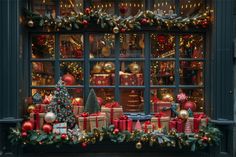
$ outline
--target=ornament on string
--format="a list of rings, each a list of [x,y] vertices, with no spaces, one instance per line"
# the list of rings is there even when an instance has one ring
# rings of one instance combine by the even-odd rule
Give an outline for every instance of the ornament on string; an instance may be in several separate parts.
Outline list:
[[[113,33],[117,34],[118,32],[119,34],[119,29],[116,25],[113,29]]]
[[[127,13],[128,9],[126,6],[122,5],[121,5],[119,9],[120,13],[123,14],[123,15]]]
[[[29,20],[27,24],[28,24],[29,27],[34,27],[34,22],[31,20]]]
[[[68,73],[64,75],[63,75],[62,79],[65,83],[65,85],[73,85],[75,82],[75,77],[72,75]]]
[[[139,149],[143,148],[142,147],[142,143],[141,142],[137,142],[136,144],[136,148]]]
[[[191,101],[188,101],[184,103],[182,107],[182,108],[186,110],[191,109],[192,112],[195,112],[196,111],[196,107],[198,107],[195,105],[197,104]]]
[[[48,134],[51,133],[53,128],[52,127],[50,124],[44,124],[42,128],[44,132]]]
[[[56,119],[56,115],[52,112],[48,112],[46,113],[44,118],[47,123],[53,123]]]
[[[27,121],[23,123],[22,128],[23,131],[28,131],[33,130],[33,125],[31,121]]]
[[[28,114],[29,113],[32,113],[35,109],[35,105],[29,105],[27,109]]]
[[[179,115],[178,114],[179,118],[180,118],[184,120],[187,120],[189,116],[189,114],[187,110],[180,110]]]

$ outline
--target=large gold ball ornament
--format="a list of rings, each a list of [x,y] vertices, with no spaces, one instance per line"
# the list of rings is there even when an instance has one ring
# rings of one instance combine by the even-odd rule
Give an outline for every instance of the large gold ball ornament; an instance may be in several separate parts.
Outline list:
[[[27,24],[28,24],[29,27],[34,27],[34,22],[31,20],[29,20]]]
[[[98,64],[97,64],[93,66],[93,73],[100,73],[102,70],[102,66]]]
[[[27,109],[28,114],[29,113],[31,113],[35,110],[35,106],[33,105],[29,105]]]
[[[111,50],[109,46],[104,46],[101,51],[102,55],[105,57],[109,57],[111,54]]]
[[[189,115],[188,111],[186,110],[180,110],[179,114],[179,118],[183,119],[184,120],[188,119]]]
[[[140,142],[136,143],[136,147],[137,149],[141,149],[142,148],[142,144],[143,143]]]
[[[116,25],[113,29],[113,33],[117,34],[118,32],[119,34],[119,29]]]
[[[115,70],[115,66],[113,62],[108,62],[104,64],[104,70],[108,73],[110,73],[114,71]]]
[[[172,95],[168,93],[166,94],[164,94],[162,98],[162,100],[168,102],[172,102],[174,99]]]
[[[140,72],[141,68],[135,61],[133,64],[132,62],[129,66],[130,71],[134,74],[136,74]]]

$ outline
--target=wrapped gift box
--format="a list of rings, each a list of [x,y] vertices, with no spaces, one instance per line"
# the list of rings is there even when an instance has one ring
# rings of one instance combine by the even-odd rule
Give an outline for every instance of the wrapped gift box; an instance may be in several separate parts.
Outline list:
[[[144,132],[149,133],[153,132],[154,130],[154,125],[150,122],[152,121],[145,121],[143,125],[142,126],[142,127],[144,131]]]
[[[85,130],[90,131],[90,120],[89,122],[90,118],[88,113],[83,113],[79,115],[78,118],[78,125],[80,130]]]
[[[195,131],[195,133],[199,132],[199,129],[204,126],[204,127],[208,125],[209,118],[203,113],[194,113],[194,117],[189,117],[189,120],[191,124],[191,127],[194,133]]]
[[[39,110],[36,110],[31,113],[30,114],[30,119],[33,123],[34,125],[34,129],[37,130],[42,129],[44,123],[44,119],[45,113],[40,113]]]
[[[92,79],[91,81],[92,85],[104,85],[108,86],[111,85],[111,79],[110,74],[93,74]]]
[[[53,133],[58,134],[67,134],[67,123],[57,123],[53,125]]]
[[[101,127],[106,127],[106,114],[102,112],[98,112],[100,113],[90,114],[89,117],[90,129],[91,131],[96,128],[101,130],[103,128]]]
[[[123,108],[116,102],[113,102],[109,103],[105,104],[107,105],[102,106],[101,111],[102,112],[106,113],[107,122],[107,126],[108,125],[112,124],[114,119],[117,119],[123,115]]]
[[[121,85],[129,86],[133,85],[137,85],[137,80],[134,74],[126,73],[124,73],[120,75],[120,79]]]
[[[169,130],[173,130],[173,129],[177,131],[179,133],[184,132],[184,124],[185,124],[183,120],[179,118],[173,118],[175,119],[171,119],[169,122]]]
[[[115,119],[114,118],[113,123],[115,127],[116,128],[117,128],[121,131],[129,130],[127,131],[132,132],[133,128],[133,124],[132,119],[129,119],[126,115],[122,115],[119,119]]]
[[[151,122],[154,126],[154,130],[159,130],[165,128],[166,128],[167,131],[169,131],[169,125],[170,117],[163,116],[162,114],[156,114],[151,118]]]
[[[160,101],[156,102],[152,102],[151,105],[151,111],[154,113],[160,113],[160,112],[164,115],[162,116],[169,117],[171,116],[171,107],[172,103],[171,102],[167,102]]]
[[[84,110],[84,106],[73,106],[73,111],[74,115],[80,115]]]

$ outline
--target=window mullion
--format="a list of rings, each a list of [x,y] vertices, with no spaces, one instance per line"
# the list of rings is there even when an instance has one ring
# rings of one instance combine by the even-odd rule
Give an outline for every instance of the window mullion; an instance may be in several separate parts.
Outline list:
[[[151,49],[150,44],[150,33],[145,33],[144,40],[145,40],[144,43],[145,43],[144,52],[145,62],[144,60],[145,65],[144,72],[144,84],[145,88],[144,97],[144,108],[145,114],[149,114],[150,112],[150,53]]]
[[[179,92],[179,85],[180,81],[179,70],[180,67],[179,62],[179,42],[180,36],[176,34],[175,39],[175,56],[176,54],[175,59],[176,57],[175,64],[175,82],[176,86],[175,91],[175,98],[176,96]]]
[[[59,80],[60,76],[60,37],[59,33],[56,33],[55,36],[55,66],[54,64],[55,70],[55,82],[57,82]]]
[[[119,35],[115,35],[115,68],[116,66],[115,71],[115,101],[119,101],[120,99],[120,88],[119,90],[120,78],[119,74],[120,68],[120,64],[119,60],[120,54],[120,35],[118,34]]]
[[[90,67],[89,52],[90,47],[89,46],[91,45],[87,44],[84,44],[84,99],[86,100],[89,93],[90,76]],[[84,43],[89,43],[89,34],[90,33],[86,32],[84,34]]]

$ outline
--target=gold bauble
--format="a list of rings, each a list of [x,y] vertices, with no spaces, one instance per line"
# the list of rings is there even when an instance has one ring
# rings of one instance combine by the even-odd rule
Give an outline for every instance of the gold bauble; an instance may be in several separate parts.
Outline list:
[[[141,149],[142,148],[142,144],[143,143],[140,142],[136,143],[136,147],[137,149]]]
[[[93,73],[100,73],[102,70],[102,66],[101,66],[98,64],[97,64],[93,66]]]
[[[111,54],[111,50],[109,46],[104,46],[101,51],[102,55],[105,57],[109,57]]]
[[[35,110],[35,106],[33,105],[29,105],[27,109],[28,114],[29,113],[31,113]]]
[[[166,94],[164,94],[162,98],[162,100],[168,102],[172,102],[174,99],[172,95],[168,93]]]
[[[141,68],[135,61],[133,64],[132,62],[129,66],[130,71],[134,74],[136,74],[140,72]]]
[[[109,73],[113,72],[115,70],[115,66],[113,62],[108,62],[104,64],[104,70]]]
[[[113,29],[113,31],[115,34],[119,33],[119,29],[116,25]]]
[[[180,110],[179,114],[179,118],[183,119],[184,120],[188,119],[189,115],[188,111],[186,110]]]

